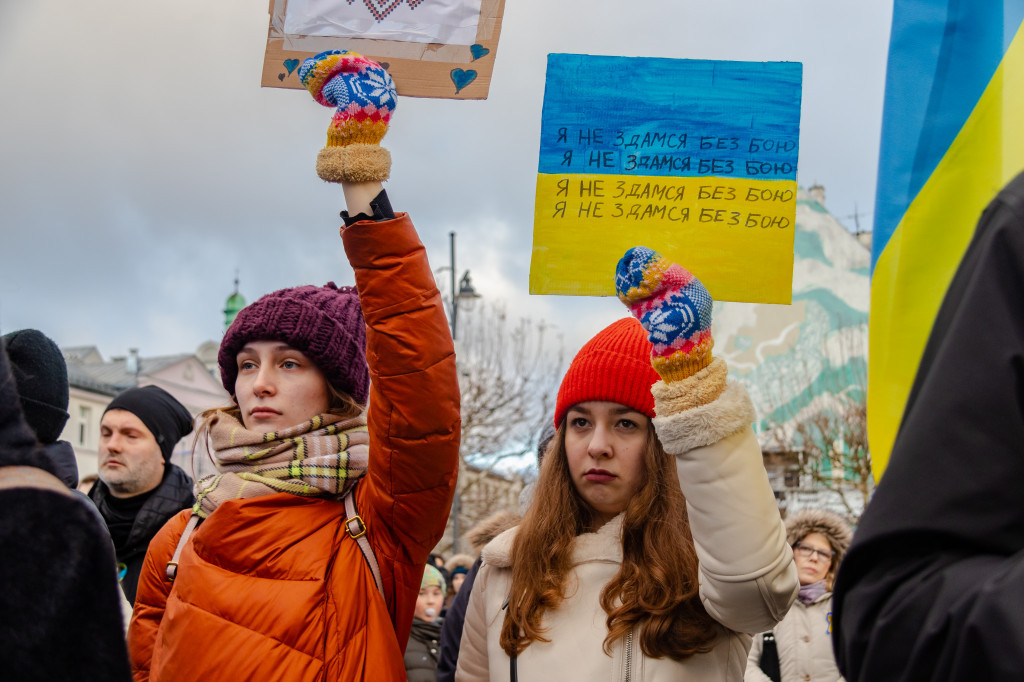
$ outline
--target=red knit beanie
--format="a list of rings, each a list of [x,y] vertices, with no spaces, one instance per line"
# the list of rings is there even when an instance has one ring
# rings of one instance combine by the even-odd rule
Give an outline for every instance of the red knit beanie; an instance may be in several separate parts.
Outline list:
[[[332,281],[322,287],[308,285],[280,290],[264,296],[240,311],[223,338],[218,357],[223,386],[233,396],[238,372],[235,356],[249,341],[270,340],[281,341],[302,352],[314,362],[331,385],[353,397],[360,404],[366,404],[370,383],[366,355],[366,331],[357,291],[352,287],[337,287]]]
[[[556,403],[554,423],[558,426],[571,406],[586,401],[605,401],[619,403],[654,418],[655,406],[650,387],[661,378],[651,365],[652,346],[641,324],[635,318],[623,318],[606,327],[585,344],[573,360],[561,384]]]

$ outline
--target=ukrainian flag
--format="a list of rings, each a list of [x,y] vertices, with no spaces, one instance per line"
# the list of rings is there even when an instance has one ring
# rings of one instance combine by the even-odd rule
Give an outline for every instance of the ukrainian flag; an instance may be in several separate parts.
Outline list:
[[[1024,0],[895,0],[886,86],[873,239],[868,392],[868,434],[875,476],[878,480],[888,460],[925,345],[943,297],[986,205],[1024,166]],[[970,349],[964,349],[964,362],[970,362]]]

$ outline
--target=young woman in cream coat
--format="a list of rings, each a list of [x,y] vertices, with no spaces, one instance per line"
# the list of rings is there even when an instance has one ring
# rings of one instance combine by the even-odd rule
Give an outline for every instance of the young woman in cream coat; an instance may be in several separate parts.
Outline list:
[[[727,380],[724,360],[711,358],[710,295],[690,273],[646,248],[636,247],[621,260],[616,277],[618,294],[644,326],[629,318],[611,324],[580,350],[563,380],[557,400],[555,445],[543,462],[533,504],[520,524],[488,544],[469,604],[458,663],[457,680],[742,680],[752,633],[768,630],[786,614],[799,589],[793,560],[751,426],[755,414],[744,388]]]

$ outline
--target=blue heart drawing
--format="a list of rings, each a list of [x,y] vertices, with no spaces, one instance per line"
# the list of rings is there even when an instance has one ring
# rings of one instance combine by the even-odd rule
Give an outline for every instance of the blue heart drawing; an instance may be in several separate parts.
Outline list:
[[[474,70],[465,70],[458,68],[452,70],[450,76],[452,81],[456,87],[456,94],[465,87],[475,80],[477,76],[477,72]]]
[[[474,61],[480,58],[489,54],[490,50],[486,48],[479,44],[473,44],[470,48],[472,56]]]
[[[289,75],[298,67],[300,63],[298,59],[288,59],[283,62],[287,70]]]

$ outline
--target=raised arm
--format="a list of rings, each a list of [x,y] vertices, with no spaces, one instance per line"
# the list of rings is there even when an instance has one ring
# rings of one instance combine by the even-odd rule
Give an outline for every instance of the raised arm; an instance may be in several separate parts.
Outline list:
[[[342,231],[343,241],[355,275],[367,328],[367,356],[370,367],[371,387],[368,419],[370,428],[370,459],[368,479],[373,491],[371,503],[406,555],[395,558],[409,564],[422,564],[443,533],[451,503],[457,471],[460,427],[459,398],[453,345],[440,300],[423,248],[407,215],[401,213],[396,219],[379,222],[360,222]]]
[[[373,508],[359,511],[374,521],[369,531],[388,583],[389,565],[401,564],[412,573],[400,581],[419,584],[422,564],[444,531],[457,473],[460,426],[459,398],[453,345],[440,298],[423,246],[407,214],[395,214],[381,184],[390,175],[391,154],[380,146],[397,103],[396,89],[388,73],[378,63],[351,51],[327,51],[305,61],[298,71],[301,81],[319,103],[337,108],[328,129],[326,146],[318,154],[317,173],[325,181],[342,184],[347,206],[342,238],[354,275],[367,328],[367,353],[371,382],[369,406],[370,459],[368,474],[357,499]]]
[[[795,599],[799,587],[793,558],[751,425],[755,417],[746,389],[728,379],[724,360],[712,358],[711,312],[712,300],[704,286],[688,271],[644,246],[629,250],[617,266],[616,286],[619,296],[648,332],[653,345],[652,364],[663,380],[652,386],[657,417],[652,421],[666,452],[675,455],[680,485],[686,498],[689,519],[702,573],[701,596],[708,613],[730,630],[752,634],[771,629],[784,616]]]

